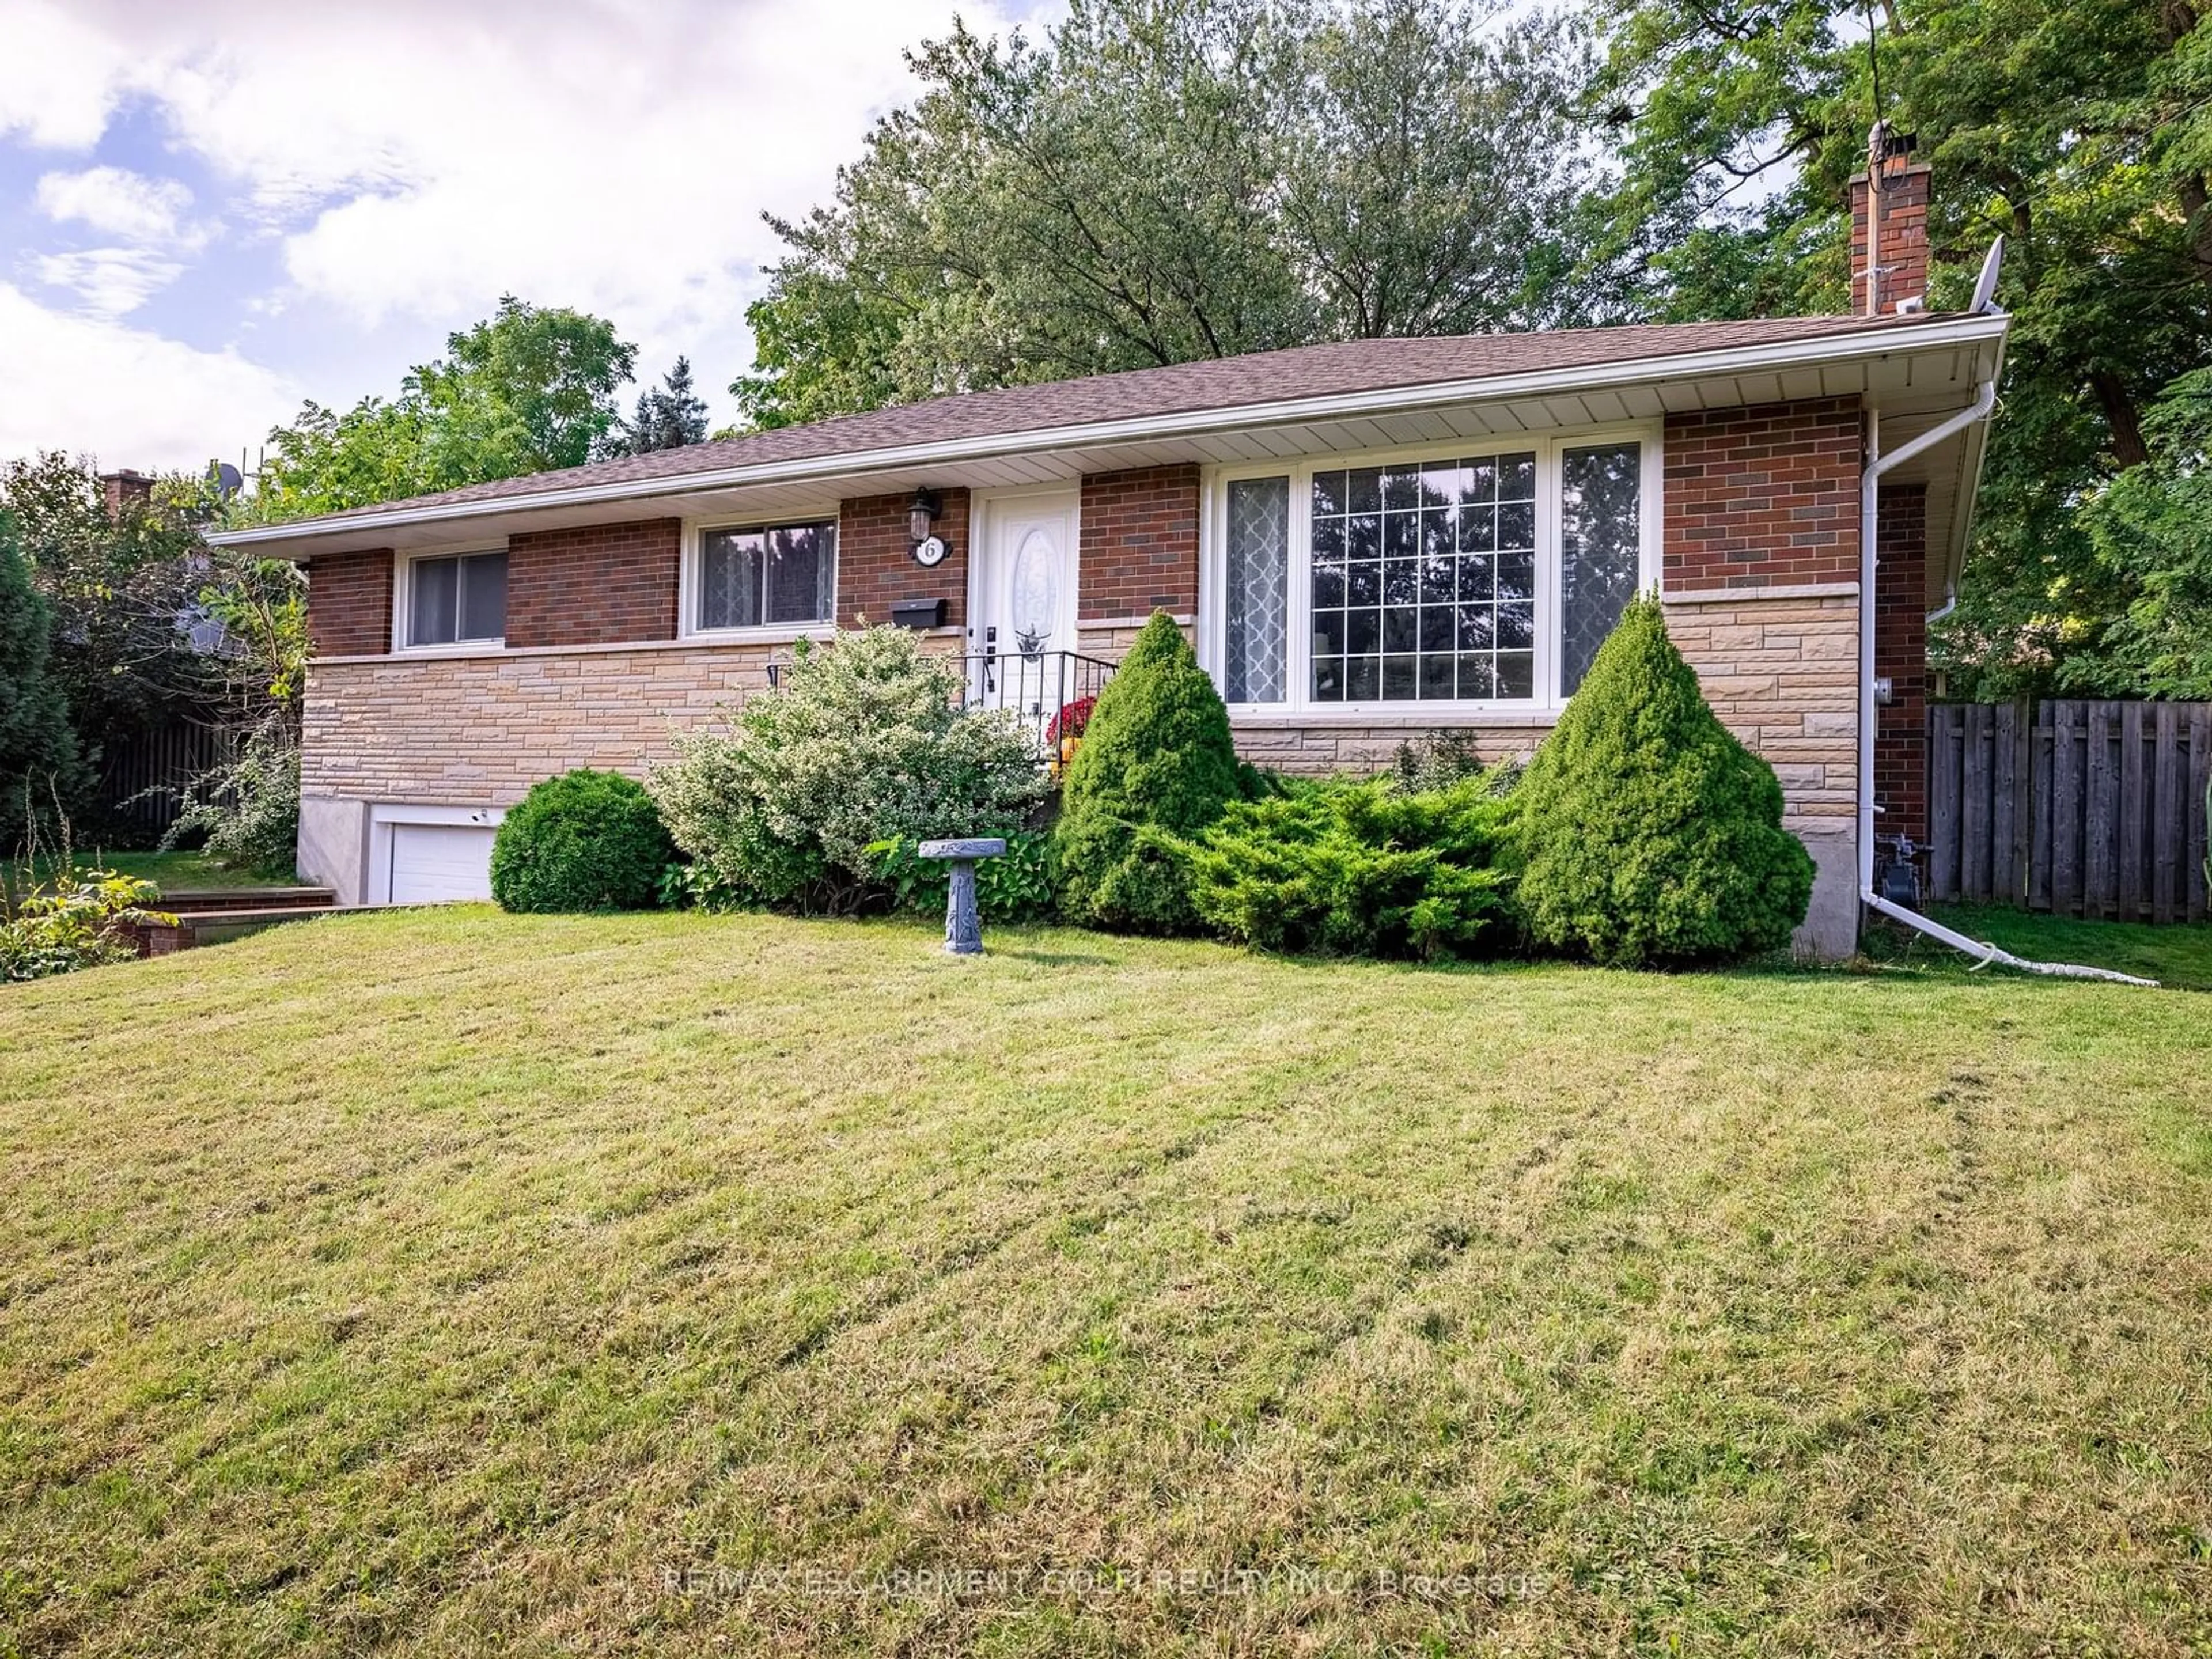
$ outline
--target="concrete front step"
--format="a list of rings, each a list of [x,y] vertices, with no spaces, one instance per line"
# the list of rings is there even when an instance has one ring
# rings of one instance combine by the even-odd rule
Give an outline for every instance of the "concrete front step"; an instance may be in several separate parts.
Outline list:
[[[328,887],[270,885],[259,887],[183,889],[166,893],[147,908],[177,917],[177,922],[134,926],[126,929],[142,958],[241,936],[262,925],[331,913],[335,907],[335,892]]]
[[[167,891],[150,908],[181,916],[218,911],[296,909],[332,906],[335,902],[335,890],[327,887],[273,884],[256,887],[187,889]]]
[[[177,920],[173,923],[155,923],[139,929],[141,956],[158,956],[228,941],[283,923],[352,912],[368,907],[339,907],[326,902],[289,908],[246,908],[187,912],[172,910]]]

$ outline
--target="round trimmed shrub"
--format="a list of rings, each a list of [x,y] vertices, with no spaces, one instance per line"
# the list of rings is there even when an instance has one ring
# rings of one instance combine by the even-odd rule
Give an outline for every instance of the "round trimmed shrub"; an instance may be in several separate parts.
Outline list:
[[[1182,844],[1213,823],[1243,789],[1225,706],[1178,628],[1164,612],[1154,613],[1097,701],[1066,777],[1062,814],[1056,827],[1062,882],[1062,908],[1071,920],[1112,930],[1151,933],[1185,933],[1199,927]]]
[[[1695,674],[1668,639],[1660,602],[1644,597],[1632,602],[1551,735],[1533,757],[1519,790],[1524,863],[1517,890],[1528,933],[1537,944],[1614,966],[1679,966],[1727,961],[1785,945],[1809,906],[1814,866],[1803,845],[1782,827],[1783,794],[1772,769],[1728,732],[1704,700]]]
[[[618,774],[580,769],[536,784],[507,815],[495,836],[490,866],[491,888],[497,903],[510,912],[549,913],[642,909],[656,905],[662,874],[678,854],[651,798],[639,783]]]

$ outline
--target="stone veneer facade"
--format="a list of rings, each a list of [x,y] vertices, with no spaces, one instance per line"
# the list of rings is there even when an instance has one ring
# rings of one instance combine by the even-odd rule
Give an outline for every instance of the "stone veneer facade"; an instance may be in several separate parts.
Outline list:
[[[739,706],[749,691],[766,687],[769,646],[668,646],[625,649],[555,649],[319,662],[309,670],[304,717],[302,794],[384,802],[505,807],[545,776],[579,766],[639,775],[669,755],[676,732],[708,722],[720,707]]]

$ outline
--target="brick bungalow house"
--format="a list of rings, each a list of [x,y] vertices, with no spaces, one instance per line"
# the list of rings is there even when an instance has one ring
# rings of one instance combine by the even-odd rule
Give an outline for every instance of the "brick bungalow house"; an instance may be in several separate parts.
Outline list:
[[[1820,875],[1802,944],[1831,956],[1853,948],[1878,833],[1923,835],[1924,617],[1948,600],[1966,545],[2007,319],[1997,311],[1926,312],[1925,169],[1900,168],[1879,192],[1881,258],[1858,315],[1338,343],[956,397],[219,537],[307,566],[313,655],[307,695],[300,868],[353,903],[483,896],[493,825],[534,781],[579,764],[641,772],[666,752],[671,734],[763,688],[795,639],[866,620],[924,625],[936,647],[1004,663],[1114,658],[1155,608],[1182,622],[1229,702],[1238,745],[1256,763],[1304,772],[1374,766],[1416,732],[1464,728],[1485,752],[1526,752],[1545,734],[1630,593],[1655,586],[1717,713],[1773,765]],[[1867,191],[1860,186],[1855,257],[1865,269]]]

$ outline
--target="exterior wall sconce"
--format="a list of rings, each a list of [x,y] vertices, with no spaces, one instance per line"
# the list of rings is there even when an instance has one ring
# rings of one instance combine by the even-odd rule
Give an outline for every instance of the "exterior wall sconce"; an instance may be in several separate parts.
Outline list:
[[[944,560],[950,550],[945,541],[933,532],[933,521],[942,510],[939,495],[924,488],[917,488],[909,507],[908,530],[915,562],[925,568],[934,567]]]

